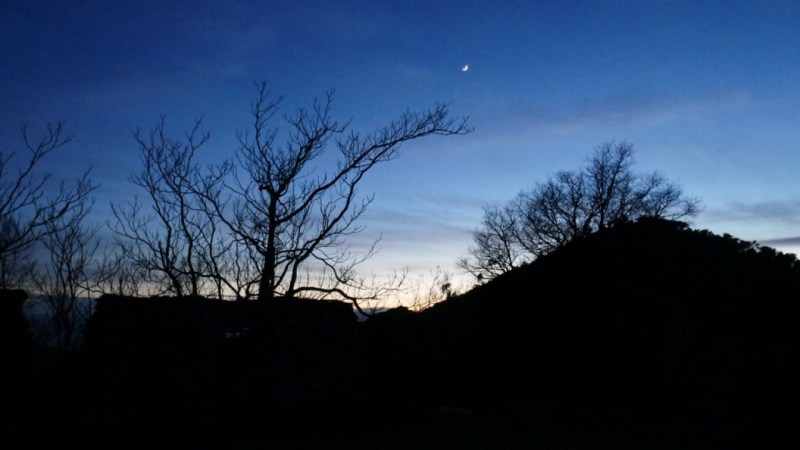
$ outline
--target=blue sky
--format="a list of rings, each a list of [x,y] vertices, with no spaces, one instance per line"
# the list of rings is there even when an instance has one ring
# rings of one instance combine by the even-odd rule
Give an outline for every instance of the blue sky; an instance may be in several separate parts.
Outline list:
[[[362,223],[367,226],[363,240],[382,234],[381,250],[365,271],[407,267],[420,274],[439,266],[450,271],[470,243],[470,230],[479,225],[483,205],[504,202],[558,170],[577,168],[599,143],[626,140],[635,146],[638,172],[659,171],[702,200],[704,209],[691,224],[800,254],[800,3],[793,1],[459,1],[284,1],[5,1],[0,5],[0,145],[4,151],[20,148],[19,127],[24,121],[37,128],[47,121],[64,120],[75,141],[48,162],[50,170],[69,180],[90,165],[99,184],[94,219],[103,222],[110,201],[126,201],[133,191],[124,177],[139,169],[132,129],[149,129],[164,113],[169,131],[178,136],[200,115],[212,139],[204,148],[206,161],[219,161],[234,155],[237,131],[247,130],[256,81],[266,80],[288,110],[307,104],[333,87],[336,91],[335,116],[352,120],[352,129],[370,131],[398,117],[405,109],[419,110],[439,101],[450,102],[453,115],[468,115],[475,131],[467,136],[430,138],[406,144],[400,158],[376,169],[365,181],[360,192],[377,196]]]

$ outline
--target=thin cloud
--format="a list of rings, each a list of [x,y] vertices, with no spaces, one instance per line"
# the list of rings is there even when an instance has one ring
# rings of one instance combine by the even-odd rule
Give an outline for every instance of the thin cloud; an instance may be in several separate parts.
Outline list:
[[[800,235],[795,237],[789,237],[783,238],[771,239],[760,241],[761,244],[769,246],[782,247],[800,247]]]
[[[504,108],[517,111],[519,117],[537,131],[572,132],[586,127],[609,126],[626,126],[637,125],[654,126],[670,122],[674,120],[728,113],[744,109],[752,104],[751,96],[745,92],[721,92],[692,97],[679,97],[652,92],[638,91],[629,91],[603,96],[577,98],[568,103],[560,103],[554,106],[522,102],[516,102],[505,105]]]
[[[747,240],[751,240],[787,253],[800,254],[800,237],[792,235],[800,226],[800,199],[789,199],[791,200],[750,203],[737,203],[708,209],[702,213],[702,221],[715,229],[725,228],[725,231],[738,230],[730,233],[739,238]],[[746,229],[747,231],[748,236],[744,235]],[[762,239],[759,235],[767,237]]]
[[[381,232],[385,238],[390,238],[396,242],[400,242],[405,245],[428,245],[432,242],[439,242],[468,239],[471,229],[457,220],[448,220],[448,214],[433,214],[429,211],[420,210],[406,211],[396,211],[381,210],[373,212],[369,218],[365,217],[364,223],[369,230]]]
[[[478,226],[482,203],[476,199],[456,194],[420,194],[412,209],[406,204],[395,206],[384,197],[384,201],[372,205],[360,223],[366,227],[363,233],[352,237],[351,244],[362,248],[372,243],[372,239],[379,235],[383,237],[379,245],[382,254],[393,253],[400,257],[412,253],[418,258],[431,257],[449,262],[454,261],[469,246],[473,227]]]
[[[709,209],[704,214],[705,218],[717,221],[762,221],[775,223],[796,224],[800,224],[800,199],[789,199],[791,200],[750,203],[733,203],[724,208]]]

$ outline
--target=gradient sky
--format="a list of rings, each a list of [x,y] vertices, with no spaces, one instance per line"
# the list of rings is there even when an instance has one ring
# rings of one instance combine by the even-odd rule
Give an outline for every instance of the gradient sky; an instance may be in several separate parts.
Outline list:
[[[761,1],[394,1],[68,1],[6,0],[0,3],[0,148],[6,151],[21,149],[19,126],[26,121],[37,130],[47,121],[64,120],[75,141],[48,162],[49,169],[68,179],[92,165],[94,180],[100,183],[93,220],[105,221],[109,201],[128,201],[133,191],[124,178],[139,167],[132,129],[150,129],[164,113],[171,134],[178,136],[200,115],[212,138],[204,149],[206,161],[219,161],[234,155],[237,131],[247,130],[255,81],[267,81],[289,111],[335,88],[334,116],[352,120],[353,129],[368,132],[398,117],[405,109],[424,109],[437,101],[450,102],[453,115],[468,115],[476,131],[466,136],[428,138],[404,145],[400,158],[374,170],[360,190],[377,195],[362,223],[368,227],[360,241],[382,234],[381,251],[364,271],[408,267],[418,275],[439,266],[450,271],[471,242],[470,230],[479,225],[484,204],[503,203],[558,170],[579,168],[597,145],[614,140],[633,143],[639,172],[659,171],[702,200],[704,211],[691,221],[693,226],[770,245],[787,252],[800,254],[800,1]]]

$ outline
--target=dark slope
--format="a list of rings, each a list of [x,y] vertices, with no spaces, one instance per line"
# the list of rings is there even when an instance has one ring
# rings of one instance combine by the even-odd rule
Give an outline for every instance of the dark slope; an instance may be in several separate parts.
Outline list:
[[[690,229],[683,223],[649,219],[614,227],[571,244],[543,258],[419,314],[397,312],[376,320],[385,334],[402,340],[403,381],[417,380],[401,397],[420,399],[419,407],[452,404],[471,409],[476,415],[499,421],[549,421],[556,426],[608,433],[633,433],[675,440],[676,445],[708,439],[758,439],[764,435],[776,435],[797,425],[798,376],[800,315],[800,268],[793,257],[732,238]]]
[[[796,258],[767,247],[760,247],[727,235],[719,236],[706,231],[694,230],[681,222],[652,219],[643,219],[633,223],[626,223],[597,233],[569,245],[524,267],[505,274],[451,302],[444,302],[431,311],[450,310],[460,303],[494,301],[499,297],[511,307],[517,307],[530,300],[542,299],[545,295],[587,300],[605,294],[624,293],[663,300],[689,307],[720,306],[743,302],[758,304],[763,299],[784,300],[781,289],[797,285],[800,280],[800,267],[795,264]]]
[[[7,384],[8,391],[31,385],[16,405],[34,430],[11,423],[14,434],[41,448],[72,448],[80,442],[105,446],[122,440],[154,448],[382,448],[387,449],[588,448],[675,449],[698,448],[775,448],[796,434],[800,396],[800,268],[794,258],[732,238],[689,229],[684,223],[642,220],[609,228],[418,314],[399,308],[358,323],[348,303],[277,299],[266,303],[183,298],[102,298],[85,332],[85,348],[65,365],[17,362],[20,370],[42,371],[28,382]]]

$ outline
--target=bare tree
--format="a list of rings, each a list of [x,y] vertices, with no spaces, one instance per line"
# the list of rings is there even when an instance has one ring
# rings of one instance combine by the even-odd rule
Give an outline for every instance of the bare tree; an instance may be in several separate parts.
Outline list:
[[[26,156],[20,156],[23,161],[17,161],[17,152],[6,153],[0,152],[0,288],[22,288],[30,278],[35,264],[30,259],[30,252],[35,243],[45,236],[60,231],[65,224],[61,219],[83,203],[96,187],[89,180],[89,170],[76,180],[74,187],[70,188],[62,182],[56,187],[50,185],[51,173],[39,173],[39,166],[47,155],[70,142],[73,137],[64,134],[62,122],[46,125],[46,131],[36,140],[30,136],[27,126],[23,125],[21,130]]]
[[[425,310],[453,296],[459,295],[460,286],[456,286],[451,273],[438,266],[426,274],[419,275],[402,286],[402,292],[395,292],[395,296],[376,296],[375,298],[365,299],[357,309],[362,319],[370,318],[394,308],[400,307],[417,312]],[[401,275],[404,279],[408,277],[408,272],[404,271]]]
[[[232,246],[229,251],[224,253],[221,258],[216,260],[220,265],[220,273],[225,284],[234,294],[237,300],[251,299],[257,296],[260,277],[260,269],[263,265],[262,260],[262,256],[250,246],[241,241],[234,240]]]
[[[121,252],[116,244],[110,245],[106,244],[98,263],[96,270],[92,273],[90,286],[92,294],[103,295],[136,296],[142,294],[147,276],[144,270],[129,259]]]
[[[435,270],[431,271],[425,279],[421,277],[417,279],[411,290],[411,298],[402,304],[412,311],[422,311],[431,307],[453,296],[459,295],[461,288],[454,285],[453,274],[437,266]]]
[[[366,317],[370,315],[369,310],[375,311],[377,306],[388,302],[388,300],[403,293],[408,275],[408,269],[399,270],[384,276],[371,275],[365,276],[358,273],[356,269],[362,263],[371,258],[374,253],[374,248],[358,257],[343,252],[340,260],[314,269],[310,268],[305,269],[303,275],[298,277],[298,285],[310,287],[303,291],[304,298],[319,299],[346,299],[352,301],[355,308],[361,316]],[[367,309],[362,308],[362,303],[367,303]]]
[[[578,171],[562,171],[531,190],[523,191],[503,208],[490,208],[485,211],[483,227],[473,232],[474,246],[469,249],[467,256],[459,260],[459,266],[476,276],[479,280],[492,278],[517,266],[519,261],[530,260],[548,253],[576,238],[583,237],[618,223],[645,217],[676,219],[696,215],[699,203],[697,199],[685,196],[679,186],[670,182],[659,173],[640,175],[631,171],[634,153],[632,145],[624,142],[619,144],[607,143],[597,147],[585,167]]]
[[[458,267],[475,276],[478,282],[490,279],[502,273],[512,270],[525,262],[525,249],[519,244],[517,229],[518,218],[514,210],[508,207],[488,206],[484,208],[483,226],[473,231],[473,245],[468,248],[468,256],[461,257],[457,262]]]
[[[222,285],[216,262],[226,250],[227,242],[223,240],[218,222],[205,206],[202,197],[197,195],[197,186],[201,184],[208,190],[207,195],[218,195],[224,173],[214,180],[204,173],[196,161],[197,151],[209,140],[209,134],[200,132],[201,120],[196,120],[193,128],[185,134],[183,141],[174,140],[166,134],[164,116],[147,135],[138,130],[133,133],[138,145],[143,169],[130,177],[130,181],[146,193],[145,203],[136,198],[128,204],[111,204],[115,220],[112,229],[116,236],[116,242],[123,255],[148,274],[148,281],[160,287],[162,291],[178,295],[197,295],[211,291],[221,294]]]
[[[365,257],[352,254],[346,243],[346,238],[364,229],[356,223],[372,201],[372,197],[357,197],[357,187],[371,169],[397,157],[402,143],[430,135],[462,135],[471,131],[466,119],[449,118],[448,106],[440,104],[424,112],[406,112],[397,120],[369,135],[348,131],[349,123],[340,123],[331,117],[333,91],[307,109],[301,108],[293,114],[281,115],[289,131],[283,136],[275,123],[281,99],[272,97],[265,84],[261,83],[252,106],[253,125],[251,131],[239,135],[238,167],[231,188],[234,199],[231,214],[222,207],[216,207],[218,215],[228,226],[237,240],[255,251],[260,257],[258,297],[264,300],[280,294],[289,298],[299,295],[327,295],[356,301],[376,295],[375,289],[364,290],[363,279],[355,276],[354,267]],[[309,273],[324,274],[325,284],[314,283]]]
[[[92,309],[88,299],[91,289],[91,271],[96,262],[94,257],[99,245],[96,234],[99,228],[85,225],[85,220],[93,204],[84,198],[67,214],[47,224],[47,233],[42,240],[43,245],[48,252],[48,258],[43,267],[38,269],[34,278],[37,287],[44,296],[44,304],[47,309],[55,346],[61,350],[73,350],[79,340],[79,330],[88,319]]]

